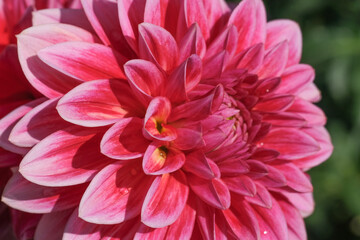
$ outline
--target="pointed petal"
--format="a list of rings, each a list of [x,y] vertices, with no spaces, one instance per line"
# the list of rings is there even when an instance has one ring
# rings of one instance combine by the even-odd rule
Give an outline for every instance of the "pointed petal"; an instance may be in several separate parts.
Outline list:
[[[27,113],[35,107],[45,101],[45,98],[42,98],[35,100],[21,106],[17,108],[0,120],[0,147],[4,148],[6,150],[19,154],[23,155],[28,152],[29,149],[25,148],[18,147],[12,144],[9,140],[9,136],[12,130],[19,119],[20,119]]]
[[[159,140],[164,141],[171,141],[177,139],[177,132],[175,128],[169,125],[167,125],[167,121],[169,116],[171,112],[171,103],[167,98],[163,97],[155,97],[150,103],[146,112],[144,120],[144,131],[152,137]]]
[[[197,199],[196,204],[197,215],[196,216],[196,221],[203,239],[214,240],[215,240],[215,209],[207,204],[205,204],[199,199]]]
[[[116,122],[120,119],[129,114],[129,112],[135,113],[140,111],[137,103],[133,96],[129,87],[126,83],[120,80],[115,79],[113,80],[96,80],[84,83],[75,88],[62,97],[57,105],[57,109],[61,117],[67,121],[78,125],[90,127],[103,126],[111,124]]]
[[[264,186],[268,188],[275,188],[282,187],[287,185],[287,181],[285,177],[282,173],[281,171],[274,167],[269,165],[267,165],[268,173],[267,175],[257,180],[257,182],[261,183]]]
[[[313,82],[313,81],[315,77],[315,72],[313,68],[309,65],[303,64],[297,64],[287,68],[284,72],[281,77],[281,82],[280,86],[276,90],[277,92],[282,93],[294,94],[294,95],[302,91],[309,83]]]
[[[32,147],[40,141],[49,135],[61,129],[67,128],[71,125],[62,119],[57,112],[56,108],[59,98],[48,100],[41,104],[37,106],[26,114],[19,122],[15,125],[10,134],[9,139],[12,143],[22,147]]]
[[[91,42],[89,43],[97,42],[96,37],[89,32],[81,28],[65,24],[48,24],[44,25],[41,25],[29,28],[23,31],[18,37],[18,50],[20,62],[25,75],[31,84],[40,92],[49,98],[57,97],[67,92],[81,82],[78,80],[67,76],[50,67],[40,60],[36,55],[38,51],[44,48],[58,43],[70,41]]]
[[[285,68],[287,61],[289,48],[288,47],[288,43],[285,41],[283,41],[269,49],[266,53],[264,59],[262,66],[258,74],[260,78],[268,78],[277,77],[281,76]]]
[[[35,146],[24,158],[20,165],[19,171],[28,179],[35,183],[47,186],[68,186],[83,183],[91,180],[96,172],[97,172],[105,166],[113,161],[100,153],[100,142],[103,132],[92,128],[83,128],[74,126],[69,128],[53,133]]]
[[[321,93],[319,89],[318,89],[314,83],[309,83],[298,95],[298,96],[305,100],[312,102],[316,102],[320,101],[321,97]]]
[[[279,198],[278,202],[281,208],[287,222],[289,237],[289,239],[296,240],[300,240],[307,239],[307,237],[304,220],[303,219],[299,211],[292,205],[286,201]]]
[[[222,179],[229,189],[230,191],[246,196],[255,196],[256,192],[256,186],[254,181],[249,177],[245,175],[239,175],[241,176],[232,177],[228,177],[222,178]]]
[[[143,163],[142,163],[145,174],[154,175],[159,175],[176,171],[182,167],[185,161],[185,156],[183,152],[175,148],[169,148],[161,144],[163,143],[152,142],[154,143],[150,144],[145,153],[143,159]]]
[[[264,47],[262,43],[249,47],[251,48],[246,49],[241,52],[235,57],[237,66],[237,68],[241,68],[245,69],[250,73],[256,73],[260,68],[263,62],[264,56]]]
[[[268,190],[262,185],[258,183],[254,183],[256,184],[256,194],[253,196],[245,196],[245,198],[248,202],[256,205],[261,207],[268,208],[270,209],[272,206],[272,201],[271,196]]]
[[[283,111],[290,107],[293,104],[294,100],[294,96],[292,95],[275,95],[277,96],[265,98],[257,103],[253,109],[254,110],[264,112],[274,112]]]
[[[298,192],[312,192],[313,188],[310,179],[297,167],[293,164],[291,163],[287,163],[289,164],[276,165],[275,167],[282,172],[282,173],[285,177],[287,182],[287,186],[288,186]]]
[[[147,194],[142,208],[141,215],[141,221],[148,226],[156,228],[163,227],[167,226],[175,222],[181,214],[186,204],[189,192],[185,175],[182,171],[178,171],[170,174],[165,174],[160,177],[157,177],[151,186]]]
[[[263,116],[263,121],[269,123],[274,127],[303,127],[307,125],[306,121],[303,117],[296,113],[288,112],[275,112],[271,113],[265,113]]]
[[[205,40],[197,23],[193,23],[195,24],[191,25],[186,33],[182,38],[179,44],[179,62],[183,62],[184,61],[193,54],[199,55],[198,56],[202,59],[204,58],[206,51],[206,44]]]
[[[298,24],[296,22],[289,20],[285,19],[283,20],[279,20],[271,21],[267,24],[266,29],[267,34],[266,35],[266,50],[287,39],[289,46],[289,56],[287,62],[287,66],[292,66],[290,65],[299,64],[302,52],[302,38],[301,31]]]
[[[228,188],[225,183],[221,180],[217,178],[207,180],[196,176],[197,175],[189,174],[188,177],[189,184],[191,188],[199,198],[208,204],[216,208],[222,209],[226,209],[230,207],[230,193]]]
[[[142,223],[141,223],[135,235],[133,240],[161,240],[165,239],[165,236],[167,232],[168,228],[168,226],[160,228],[152,228]]]
[[[224,50],[228,52],[230,56],[233,56],[236,50],[236,49],[238,42],[238,35],[236,27],[232,25],[230,25],[227,29],[222,32],[214,41],[212,41],[206,52],[206,58],[212,58],[213,56],[218,54]]]
[[[142,136],[143,120],[135,117],[133,118],[127,118],[119,119],[117,123],[110,128],[105,134],[101,142],[101,152],[107,156],[111,158],[123,160],[134,159],[143,156],[150,142]]]
[[[279,156],[279,152],[275,151],[276,150],[261,148],[257,148],[254,152],[251,157],[251,159],[258,160],[265,162],[274,160],[275,159]]]
[[[294,129],[278,128],[273,130],[263,139],[260,141],[263,143],[263,147],[275,150],[281,153],[280,154],[279,158],[291,160],[300,158],[308,156],[320,150],[319,143],[310,136],[302,131]]]
[[[220,178],[220,171],[215,163],[210,159],[206,158],[203,152],[199,150],[198,151],[194,151],[187,155],[186,157],[186,161],[183,167],[184,171],[190,172],[196,175],[205,179],[211,179],[216,177]]]
[[[192,207],[187,204],[188,205],[185,205],[184,209],[178,219],[172,224],[169,227],[166,234],[166,239],[190,239],[191,235],[192,235],[195,222],[196,212]]]
[[[181,128],[177,128],[177,138],[172,142],[174,146],[175,147],[181,150],[188,150],[197,148],[202,147],[206,144],[205,143],[202,136],[202,127],[200,123],[199,123],[192,126],[185,126]]]
[[[6,186],[1,200],[13,208],[32,213],[49,213],[53,211],[59,211],[71,208],[77,205],[80,201],[81,197],[87,186],[86,184],[67,187],[46,187],[32,183],[25,179],[21,174],[17,172],[13,176],[9,181]]]
[[[127,59],[120,54],[109,47],[95,43],[75,42],[66,42],[47,47],[39,51],[38,54],[39,58],[48,65],[62,73],[81,81],[88,81],[100,79],[119,78],[125,78],[122,68]]]
[[[312,193],[294,193],[287,191],[281,191],[280,193],[284,196],[285,196],[288,201],[294,206],[298,209],[303,217],[307,217],[311,215],[313,213],[315,205],[314,200]]]
[[[300,98],[297,98],[292,105],[287,111],[295,113],[299,115],[303,118],[305,119],[307,127],[308,126],[324,126],[326,123],[326,117],[324,113],[320,108],[313,104]]]
[[[137,162],[124,164],[118,163],[110,164],[98,173],[91,182],[89,186],[86,190],[81,200],[79,208],[79,217],[85,220],[85,221],[97,224],[117,224],[133,218],[140,214],[142,205],[146,194],[154,178],[143,174],[138,160]]]

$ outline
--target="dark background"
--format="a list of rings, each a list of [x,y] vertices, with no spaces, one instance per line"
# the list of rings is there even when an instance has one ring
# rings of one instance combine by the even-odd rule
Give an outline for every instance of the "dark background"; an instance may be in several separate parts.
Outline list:
[[[360,107],[360,0],[264,0],[267,10],[268,20],[287,18],[298,22],[302,30],[303,38],[303,53],[302,62],[312,65],[316,71],[316,84],[322,92],[322,101],[318,104],[325,112],[328,118],[327,128],[331,134],[334,147],[334,153],[328,161],[310,171],[314,187],[314,195],[316,203],[315,212],[306,221],[309,240],[347,240],[360,239]]]

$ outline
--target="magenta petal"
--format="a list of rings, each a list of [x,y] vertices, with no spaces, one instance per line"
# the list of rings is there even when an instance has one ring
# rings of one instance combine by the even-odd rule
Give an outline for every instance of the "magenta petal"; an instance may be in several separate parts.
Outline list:
[[[230,207],[231,202],[229,189],[223,181],[217,178],[209,179],[209,180],[201,178],[193,174],[189,174],[188,177],[189,184],[191,188],[201,200],[214,207],[220,209],[226,209]]]
[[[142,157],[145,152],[147,147],[150,143],[147,139],[144,138],[142,134],[143,124],[143,120],[139,118],[127,118],[119,119],[117,123],[110,128],[105,134],[101,142],[101,152],[107,156],[111,158],[123,160],[134,159],[140,157]]]
[[[120,119],[127,115],[129,111],[135,113],[139,111],[139,108],[137,103],[133,96],[129,87],[125,82],[116,79],[114,80],[96,80],[84,83],[75,88],[62,97],[57,105],[57,109],[61,117],[67,121],[82,126],[92,127],[108,125],[116,122]]]
[[[183,62],[184,61],[189,57],[194,54],[198,55],[201,59],[204,58],[206,51],[206,44],[205,40],[197,23],[194,23],[188,30],[184,36],[182,38],[179,44],[179,62]]]
[[[276,150],[276,151],[280,152],[280,158],[292,160],[308,156],[315,153],[320,150],[319,144],[312,137],[300,130],[283,128],[278,128],[271,131],[265,138],[261,140],[263,144],[263,147]]]
[[[134,236],[133,240],[164,240],[165,238],[165,236],[168,230],[168,226],[160,228],[152,228],[142,223],[141,223],[139,227],[136,232],[135,236]]]
[[[249,73],[256,73],[260,68],[264,58],[264,48],[263,44],[260,43],[250,47],[250,48],[244,50],[238,54],[239,55],[234,58],[238,59],[237,62],[237,68],[242,68],[248,70]]]
[[[15,233],[16,239],[33,239],[34,237],[35,231],[43,214],[39,214],[29,213],[13,209],[10,209],[11,217],[11,224],[9,221],[9,223],[12,227],[11,232]],[[13,239],[13,237],[5,238],[3,239]],[[3,231],[3,228],[0,230]]]
[[[87,186],[86,184],[67,187],[46,187],[32,183],[25,179],[21,174],[17,172],[13,176],[9,181],[6,186],[1,200],[13,208],[32,213],[49,213],[53,211],[59,211],[71,208],[75,206],[79,203],[81,197]]]
[[[267,175],[257,180],[257,182],[261,183],[264,186],[268,188],[275,188],[282,187],[287,185],[287,181],[285,177],[282,173],[281,171],[274,167],[269,165],[267,165],[268,173]]]
[[[63,211],[49,213],[42,216],[41,219],[36,228],[35,235],[35,239],[43,240],[52,239],[61,239],[63,235],[66,224],[68,220],[68,219],[74,210],[73,208]]]
[[[303,217],[307,217],[311,215],[313,213],[315,205],[312,193],[294,193],[287,191],[281,191],[280,193],[284,196],[285,196],[288,201],[298,209]]]
[[[287,163],[289,164],[276,165],[275,167],[282,172],[282,173],[285,177],[287,181],[287,186],[288,186],[298,192],[312,192],[313,188],[310,179],[297,167],[293,164],[291,163]]]
[[[228,52],[230,56],[233,56],[236,50],[236,49],[238,42],[238,35],[236,27],[232,25],[230,25],[227,29],[222,32],[214,41],[212,41],[206,52],[206,58],[212,58],[213,56],[218,54],[224,50]]]
[[[25,147],[32,147],[40,141],[49,135],[59,130],[70,126],[70,124],[62,119],[59,115],[56,108],[59,98],[54,99],[48,100],[41,104],[37,106],[26,114],[13,128],[9,137],[10,141],[18,146]]]
[[[203,239],[211,240],[215,240],[215,209],[198,199],[196,202],[196,211],[197,209],[196,221]]]
[[[171,103],[167,98],[163,97],[155,97],[150,103],[146,112],[144,120],[144,131],[152,137],[159,140],[164,141],[171,141],[177,139],[177,130],[173,126],[167,125],[167,121],[169,116],[171,112]]]
[[[185,126],[181,128],[177,128],[177,137],[173,142],[174,146],[179,149],[182,150],[188,150],[197,148],[202,147],[206,144],[205,143],[202,136],[202,127],[199,123],[192,126]]]
[[[18,154],[10,152],[2,148],[0,148],[0,168],[5,168],[9,167],[18,166],[22,158],[22,156]]]
[[[18,50],[20,62],[25,75],[31,84],[40,92],[47,97],[51,98],[60,96],[70,90],[82,81],[69,77],[50,67],[40,60],[36,55],[38,51],[49,46],[59,43],[70,41],[91,42],[89,43],[97,42],[96,37],[89,32],[81,28],[65,24],[47,24],[45,25],[41,25],[29,28],[23,31],[18,37]]]
[[[168,227],[168,230],[166,234],[166,239],[171,239],[175,237],[179,239],[190,239],[191,235],[192,235],[195,222],[196,212],[192,207],[187,204],[186,204],[181,214],[177,220],[172,224]]]
[[[326,117],[324,113],[320,108],[313,104],[300,98],[296,98],[293,105],[286,111],[291,112],[300,115],[306,121],[306,125],[311,127],[316,126],[324,126],[326,123]]]
[[[294,101],[294,96],[292,95],[276,95],[278,96],[265,98],[257,103],[253,109],[257,111],[266,112],[274,112],[283,111],[290,107]]]
[[[228,177],[222,178],[222,179],[229,189],[231,191],[241,195],[248,196],[255,196],[256,192],[256,186],[254,181],[249,177],[245,175],[239,175],[241,176],[232,177]]]
[[[269,49],[266,53],[264,59],[262,66],[262,67],[258,73],[260,78],[265,78],[280,77],[283,72],[285,68],[287,61],[289,48],[288,47],[288,43],[285,41],[283,41]]]
[[[279,20],[271,21],[267,24],[266,29],[267,33],[266,38],[266,50],[287,39],[289,46],[289,56],[287,62],[287,66],[298,64],[300,60],[302,52],[302,40],[301,31],[297,23],[293,21],[284,19],[286,20]]]
[[[310,83],[314,80],[315,76],[315,72],[313,68],[311,66],[304,64],[299,64],[288,67],[281,76],[281,82],[279,87],[276,91],[280,93],[296,94],[300,92]]]
[[[307,239],[307,237],[304,220],[300,213],[298,209],[297,209],[292,205],[286,201],[278,198],[278,202],[286,219],[288,228],[289,238],[289,239],[296,240],[300,240]]]
[[[185,156],[183,152],[175,148],[168,148],[160,143],[154,142],[150,144],[145,153],[143,159],[143,169],[146,174],[153,175],[158,175],[173,172],[181,168],[185,161]]]
[[[139,25],[139,54],[140,58],[147,60],[159,65],[163,70],[168,71],[172,70],[177,64],[178,58],[178,49],[177,44],[175,40],[169,32],[162,28],[158,26],[148,23],[143,23]]]
[[[272,206],[272,201],[271,196],[269,192],[263,185],[256,183],[256,194],[253,196],[245,196],[245,198],[248,202],[265,208],[269,208],[269,210]]]
[[[35,100],[21,106],[17,108],[7,115],[0,120],[0,147],[12,152],[23,155],[28,152],[29,149],[25,148],[18,147],[14,145],[9,141],[9,137],[12,130],[19,119],[20,119],[27,113],[32,110],[32,109],[46,100],[45,98],[42,98]]]
[[[88,128],[83,128],[75,126],[54,133],[49,136],[36,145],[24,158],[20,165],[19,171],[28,179],[35,183],[47,186],[65,186],[83,183],[91,180],[96,172],[97,172],[105,166],[113,161],[100,153],[99,145],[103,132],[98,129]]]
[[[150,227],[157,228],[164,227],[169,225],[175,222],[181,214],[186,204],[189,192],[185,175],[182,171],[178,171],[170,174],[165,174],[156,178],[152,184],[147,194],[144,202],[142,207],[141,216],[141,221],[146,225]]]
[[[39,58],[48,65],[62,73],[79,80],[84,81],[88,81],[100,79],[117,78],[125,78],[122,68],[127,59],[120,54],[109,47],[100,44],[80,42],[66,42],[44,48],[38,52]]]
[[[199,151],[194,151],[186,156],[186,161],[183,167],[184,171],[190,172],[196,175],[205,179],[211,179],[216,177],[220,178],[220,171],[217,166],[212,160],[207,158],[201,150],[197,150]]]
[[[99,224],[117,224],[133,218],[140,214],[142,205],[146,194],[154,178],[153,177],[144,175],[139,165],[139,160],[134,163],[126,164],[117,163],[108,165],[96,175],[85,192],[81,200],[79,208],[79,217],[89,222]]]

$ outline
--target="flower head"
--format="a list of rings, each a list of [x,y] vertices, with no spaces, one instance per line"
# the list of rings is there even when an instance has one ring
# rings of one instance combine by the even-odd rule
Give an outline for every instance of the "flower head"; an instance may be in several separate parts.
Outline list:
[[[34,213],[44,213],[34,236],[50,236],[50,230],[67,239],[86,237],[122,239],[162,238],[191,239],[257,239],[265,237],[273,239],[306,239],[306,234],[302,217],[311,213],[313,208],[311,183],[305,171],[325,160],[333,150],[330,139],[323,126],[326,120],[322,111],[311,103],[319,99],[319,93],[313,83],[315,71],[308,65],[299,63],[301,55],[301,34],[297,24],[289,20],[278,20],[267,23],[263,3],[259,0],[244,0],[231,12],[223,1],[179,1],[83,0],[82,4],[84,12],[75,16],[68,14],[68,10],[59,10],[60,17],[49,19],[45,10],[34,14],[35,26],[27,29],[18,36],[20,62],[28,81],[46,97],[24,106],[31,110],[14,126],[8,128],[10,141],[19,147],[31,148],[20,164],[19,172],[9,182],[3,195],[3,201],[14,208]],[[2,120],[0,124],[9,121],[18,109]]]

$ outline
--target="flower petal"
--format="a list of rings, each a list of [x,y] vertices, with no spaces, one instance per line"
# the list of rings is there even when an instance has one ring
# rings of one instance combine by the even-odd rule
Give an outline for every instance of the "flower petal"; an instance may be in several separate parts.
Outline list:
[[[287,185],[288,186],[292,189],[298,192],[312,192],[313,188],[310,179],[297,167],[293,164],[291,163],[287,163],[289,164],[276,165],[275,167],[282,172],[286,179]]]
[[[256,192],[256,186],[254,181],[249,177],[245,175],[239,175],[241,176],[231,177],[226,177],[222,178],[222,179],[229,189],[231,191],[238,194],[246,196],[255,196]]]
[[[272,201],[271,196],[267,189],[262,185],[258,183],[255,183],[256,187],[256,194],[253,196],[245,196],[245,198],[248,202],[265,208],[269,208],[269,210],[272,206]]]
[[[281,77],[281,81],[280,85],[276,90],[277,92],[282,93],[294,94],[294,95],[302,91],[309,83],[313,82],[313,81],[315,77],[315,73],[314,69],[310,66],[305,64],[297,64],[286,68],[284,72]]]
[[[65,24],[47,24],[32,27],[25,30],[18,36],[18,50],[20,62],[25,75],[31,84],[40,92],[49,98],[57,97],[67,92],[81,82],[81,81],[67,76],[48,66],[37,57],[37,52],[44,48],[58,43],[70,41],[90,42],[91,43],[98,41],[94,35],[83,29],[78,27]]]
[[[95,173],[113,161],[100,153],[99,146],[103,131],[91,128],[83,128],[75,126],[53,133],[35,146],[24,158],[20,165],[19,171],[28,179],[35,183],[47,186],[66,186],[78,184],[90,181],[93,177]]]
[[[264,112],[274,112],[283,111],[290,107],[293,104],[294,100],[294,96],[292,95],[274,95],[276,96],[272,97],[265,98],[257,103],[253,109],[254,110]]]
[[[109,47],[94,43],[76,42],[66,42],[50,46],[43,49],[38,52],[39,58],[48,65],[60,72],[81,81],[88,81],[100,79],[119,78],[125,78],[123,71],[121,66],[128,60],[120,54]]]
[[[96,175],[85,192],[81,200],[79,208],[79,217],[85,220],[85,221],[97,224],[117,224],[133,218],[139,215],[141,211],[141,208],[147,192],[154,179],[153,177],[144,175],[139,165],[141,164],[137,160],[136,162],[123,164],[119,163],[111,164],[106,167]]]
[[[119,119],[117,123],[110,128],[105,134],[101,142],[101,152],[107,156],[111,158],[123,160],[134,159],[143,156],[150,142],[142,136],[143,120],[139,118],[133,117],[135,118],[127,118]]]
[[[32,213],[49,213],[53,211],[60,211],[74,207],[79,203],[81,197],[87,186],[87,184],[85,184],[67,187],[46,187],[32,183],[25,179],[21,174],[17,172],[13,176],[9,181],[6,186],[1,200],[13,208]]]
[[[300,98],[296,98],[294,102],[291,107],[286,110],[289,112],[296,113],[306,120],[306,125],[308,126],[312,126],[310,127],[317,126],[324,126],[326,123],[326,117],[324,113],[320,108],[313,104]]]
[[[248,70],[249,73],[255,73],[260,69],[263,62],[264,56],[264,47],[262,43],[259,43],[244,50],[239,53],[234,59],[236,59],[237,68],[242,68]]]
[[[220,178],[220,171],[217,166],[212,160],[207,158],[201,150],[197,150],[199,151],[194,151],[187,155],[186,156],[186,161],[183,167],[184,171],[190,172],[196,175],[205,179],[211,179],[216,177]]]
[[[75,88],[69,92],[62,98],[60,100],[57,106],[57,109],[61,117],[67,121],[78,125],[90,127],[103,126],[111,124],[116,122],[131,112],[136,114],[137,112],[142,111],[137,102],[134,98],[128,85],[124,82],[120,80],[115,79],[113,80],[96,80],[84,83]]]
[[[259,77],[262,78],[268,78],[277,77],[281,76],[285,68],[287,61],[289,48],[288,47],[288,43],[285,41],[283,41],[269,49],[266,53],[263,62],[262,67],[258,73]]]
[[[206,51],[206,44],[205,40],[197,23],[193,23],[195,24],[191,25],[186,33],[182,38],[179,44],[179,62],[183,62],[184,61],[193,54],[199,55],[198,56],[202,59],[204,58]]]
[[[166,234],[166,238],[169,239],[175,237],[179,239],[190,239],[192,235],[195,222],[196,212],[192,207],[187,204],[186,204],[181,214],[177,220],[172,224],[169,226]]]
[[[162,28],[158,26],[148,23],[143,23],[139,25],[139,54],[140,58],[153,62],[159,66],[164,70],[168,72],[174,68],[177,64],[178,58],[178,49],[177,44],[175,40],[169,32]]]
[[[164,227],[169,225],[173,223],[178,219],[182,212],[186,204],[189,192],[189,188],[187,186],[185,174],[180,171],[169,174],[165,174],[160,177],[157,177],[151,186],[147,194],[142,208],[141,215],[141,221],[146,225],[150,227],[157,228]]]
[[[22,158],[22,156],[21,155],[10,152],[2,148],[0,148],[0,168],[5,168],[9,167],[18,166]]]
[[[289,56],[287,62],[287,66],[298,64],[300,60],[302,52],[302,38],[301,31],[297,23],[293,21],[285,19],[286,20],[279,20],[271,21],[267,24],[266,29],[267,34],[266,35],[266,43],[265,47],[268,49],[285,40],[287,40],[289,47]]]

